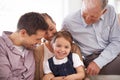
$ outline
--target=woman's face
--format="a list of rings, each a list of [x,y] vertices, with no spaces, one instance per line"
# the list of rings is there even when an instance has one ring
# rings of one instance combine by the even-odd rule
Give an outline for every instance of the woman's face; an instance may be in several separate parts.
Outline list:
[[[49,18],[46,18],[46,22],[48,23],[49,27],[47,32],[47,36],[46,34],[45,39],[49,40],[50,42],[56,32],[57,31],[56,28],[56,24],[52,22]]]

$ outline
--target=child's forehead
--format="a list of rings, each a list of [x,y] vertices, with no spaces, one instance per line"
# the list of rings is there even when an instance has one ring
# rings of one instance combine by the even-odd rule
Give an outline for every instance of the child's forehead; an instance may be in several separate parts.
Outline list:
[[[63,42],[70,43],[71,43],[69,39],[64,37],[60,37],[56,38],[55,42],[63,43],[66,44]]]

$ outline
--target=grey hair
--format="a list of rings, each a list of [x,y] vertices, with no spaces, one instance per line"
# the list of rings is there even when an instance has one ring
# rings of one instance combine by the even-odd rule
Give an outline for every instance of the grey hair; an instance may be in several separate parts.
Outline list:
[[[108,0],[100,0],[102,3],[102,9],[104,9],[108,3]]]

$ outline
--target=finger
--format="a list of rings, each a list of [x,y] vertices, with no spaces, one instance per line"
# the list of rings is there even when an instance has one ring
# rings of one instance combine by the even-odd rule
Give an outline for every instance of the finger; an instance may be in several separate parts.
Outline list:
[[[87,69],[87,74],[90,75],[91,75],[92,71],[92,70],[89,66]]]

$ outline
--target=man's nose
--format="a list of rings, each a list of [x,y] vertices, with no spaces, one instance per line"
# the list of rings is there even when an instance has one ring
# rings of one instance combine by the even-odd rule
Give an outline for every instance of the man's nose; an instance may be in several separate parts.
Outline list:
[[[90,18],[89,14],[86,18],[88,21]]]

